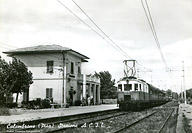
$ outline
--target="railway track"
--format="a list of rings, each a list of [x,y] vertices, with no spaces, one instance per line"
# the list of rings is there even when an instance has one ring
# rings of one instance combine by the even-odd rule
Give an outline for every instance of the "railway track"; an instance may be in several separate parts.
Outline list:
[[[80,132],[93,133],[91,132],[100,133],[107,133],[105,132],[112,133],[119,133],[123,132],[127,133],[140,132],[146,133],[150,132],[161,133],[166,132],[168,127],[167,127],[169,119],[172,117],[173,113],[177,113],[177,108],[171,107],[158,107],[160,108],[156,108],[138,112],[131,112],[128,114],[123,115],[119,116],[112,116],[112,117],[100,120],[99,119],[91,122],[87,122],[87,125],[84,125],[82,128],[82,125],[78,126],[77,128],[69,129],[68,129],[64,131],[61,130],[60,133],[69,133],[73,132],[76,133]],[[102,125],[98,126],[94,126],[94,123],[102,123]],[[91,127],[90,125],[91,123]]]
[[[73,133],[80,132],[85,132],[87,133],[92,132],[101,133],[110,132],[110,133],[114,131],[118,125],[119,124],[122,128],[124,121],[122,120],[126,120],[129,119],[129,122],[132,122],[133,120],[145,117],[147,115],[152,115],[151,112],[151,110],[144,110],[146,111],[136,112],[131,112],[120,115],[113,115],[109,117],[101,118],[96,119],[88,121],[85,121],[80,124],[80,122],[77,127],[78,128],[70,128],[63,130],[56,131],[56,132],[63,133],[68,133],[75,132]],[[116,123],[120,121],[123,123]],[[112,126],[111,124],[110,122],[112,122]],[[154,110],[153,113],[155,113]]]
[[[43,128],[51,128],[50,124],[51,125],[53,125],[57,123],[63,123],[67,122],[76,121],[84,118],[88,118],[95,117],[99,115],[103,115],[116,113],[119,112],[119,109],[115,109],[113,110],[104,111],[96,112],[92,112],[83,114],[79,114],[67,116],[62,116],[50,118],[40,119],[28,121],[24,121],[15,123],[0,124],[0,131],[7,132],[20,132],[18,131],[25,132],[25,131],[28,132],[33,131],[37,129],[37,132],[40,132],[40,129]],[[23,125],[28,126],[29,126],[30,124],[31,128],[21,128]],[[43,127],[40,127],[41,126]],[[20,128],[17,128],[18,127]]]
[[[141,132],[148,133],[146,132],[162,133],[162,132],[164,128],[167,123],[167,122],[172,115],[173,112],[175,111],[174,108],[170,108],[172,109],[166,113],[166,115],[163,115],[163,113],[165,113],[165,109],[167,112],[167,108],[161,108],[163,109],[154,112],[142,118],[137,120],[132,123],[114,131],[112,132],[115,133],[121,133],[119,132],[124,133]]]
[[[150,114],[138,120],[137,120],[134,122],[130,124],[125,126],[125,127],[118,129],[117,130],[112,132],[113,133],[119,133],[135,125],[145,119],[155,114],[156,113],[158,112],[156,111],[154,112],[153,112]]]
[[[160,133],[164,130],[163,129],[171,116],[174,111],[174,109],[172,109],[171,113],[170,113],[164,122],[160,129],[159,129],[158,133]]]
[[[89,126],[95,126],[93,127],[99,126],[103,126],[103,123],[98,123],[98,121],[103,121],[101,120],[109,119],[111,118],[120,116],[129,114],[129,112],[112,112],[114,113],[109,113],[100,115],[98,116],[99,115],[92,117],[94,116],[87,116],[83,118],[79,118],[72,120],[63,122],[59,122],[55,123],[55,125],[59,125],[55,127],[61,126],[58,128],[56,128],[52,130],[46,131],[46,133],[52,133],[62,131],[60,132],[65,132],[65,130],[76,128],[81,128],[86,127],[89,122]],[[93,125],[94,124],[96,125]]]
[[[23,132],[46,132],[69,133],[74,132],[72,133],[87,132],[105,133],[108,132],[112,133],[125,132],[131,132],[129,133],[136,132],[155,132],[159,133],[163,132],[167,130],[167,124],[174,111],[176,115],[177,114],[176,107],[168,106],[170,107],[165,107],[161,106],[163,107],[157,107],[137,112],[121,112],[118,110],[111,111],[109,112],[107,111],[103,112],[91,113],[84,115],[79,115],[70,117],[66,119],[66,118],[50,121],[50,120],[46,122],[45,121],[39,122],[36,126],[36,128],[31,128],[20,130],[13,130],[16,132],[20,131]]]
[[[128,112],[120,112],[119,110],[115,109],[116,110],[104,111],[100,112],[96,112],[85,114],[74,116],[69,117],[62,119],[55,120],[55,119],[52,121],[49,120],[48,122],[40,120],[40,123],[36,122],[35,127],[23,129],[17,129],[11,131],[13,132],[53,132],[64,131],[68,129],[84,126],[83,125],[88,122],[91,123],[92,123],[96,121],[107,119],[111,118],[112,117],[124,115],[130,113]],[[22,125],[21,123],[20,125]]]

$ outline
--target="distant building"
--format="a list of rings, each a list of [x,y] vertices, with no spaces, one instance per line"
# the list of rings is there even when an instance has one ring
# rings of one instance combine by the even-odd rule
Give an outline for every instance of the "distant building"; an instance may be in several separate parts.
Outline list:
[[[92,75],[86,75],[81,73],[81,65],[83,62],[87,62],[88,57],[78,52],[68,48],[57,45],[38,45],[40,46],[29,47],[16,49],[11,51],[5,52],[9,56],[15,57],[23,62],[33,74],[33,83],[27,92],[23,93],[22,98],[20,98],[20,101],[25,100],[23,101],[28,101],[37,98],[45,99],[46,98],[51,100],[64,106],[66,105],[68,101],[72,101],[73,105],[83,99],[87,99],[87,95],[94,99],[93,100],[94,104],[100,104],[100,79]]]

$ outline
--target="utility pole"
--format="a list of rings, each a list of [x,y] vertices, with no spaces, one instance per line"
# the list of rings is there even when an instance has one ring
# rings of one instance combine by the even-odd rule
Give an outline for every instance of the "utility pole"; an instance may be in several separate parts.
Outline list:
[[[63,69],[62,67],[63,71],[63,74],[62,72],[63,77],[63,81],[62,90],[62,108],[64,106],[65,108],[67,103],[66,98],[66,77],[67,79],[66,74],[66,66],[65,55],[66,54],[62,53],[63,57]]]
[[[183,82],[181,79],[181,99],[183,103],[183,99],[185,104],[187,103],[186,99],[186,95],[185,84],[185,74],[184,65],[184,61],[182,61],[182,70],[170,70],[173,71],[182,71],[183,73],[182,72],[181,77],[183,78]]]
[[[182,65],[183,77],[183,82],[184,96],[184,103],[187,104],[186,98],[186,94],[185,83],[185,76],[184,65],[184,61],[182,61]]]
[[[182,89],[183,85],[182,80],[181,82],[181,100],[183,100],[183,87]]]

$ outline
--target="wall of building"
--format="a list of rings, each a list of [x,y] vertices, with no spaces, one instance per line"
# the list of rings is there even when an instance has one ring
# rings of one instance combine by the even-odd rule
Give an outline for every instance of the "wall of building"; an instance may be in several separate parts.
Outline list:
[[[56,54],[50,53],[52,54],[48,54],[42,53],[44,54],[34,54],[20,55],[16,55],[15,57],[25,63],[25,64],[28,68],[33,74],[33,83],[30,87],[29,92],[29,100],[31,100],[37,98],[42,98],[42,99],[46,98],[46,88],[52,88],[53,90],[53,101],[56,102],[61,103],[62,101],[62,97],[63,77],[63,55],[61,54]],[[68,91],[72,88],[77,92],[81,93],[78,89],[77,79],[78,77],[78,67],[81,67],[81,59],[76,56],[70,55],[71,54],[66,54],[65,56],[65,60],[67,77],[66,82],[67,94],[66,98],[69,98],[69,94]],[[51,61],[52,59],[54,62],[54,66],[53,73],[47,73],[47,61]],[[71,62],[73,62],[74,66],[74,72],[75,73],[71,74]],[[78,93],[76,93],[73,97],[73,101],[79,99]],[[22,95],[20,95],[19,100],[21,103],[22,99]]]
[[[29,93],[29,100],[31,100],[35,98],[39,98],[44,99],[46,98],[46,88],[52,88],[52,93],[53,101],[59,103],[63,102],[62,101],[62,79],[58,80],[34,80],[34,83],[30,86]]]
[[[25,63],[25,64],[28,68],[33,74],[33,84],[30,86],[29,91],[29,100],[32,100],[38,98],[45,99],[46,97],[46,88],[52,88],[52,92],[53,102],[60,103],[58,104],[62,103],[63,86],[63,82],[65,80],[67,85],[63,87],[66,87],[66,97],[64,98],[69,99],[70,97],[69,90],[72,89],[76,92],[73,96],[73,103],[77,100],[82,100],[83,95],[83,75],[81,75],[81,60],[78,56],[68,53],[64,55],[65,59],[64,61],[66,66],[66,79],[65,79],[63,80],[63,55],[60,53],[43,53],[41,54],[30,54],[16,55],[15,57]],[[86,76],[87,84],[87,86],[84,90],[90,96],[94,97],[94,103],[100,103],[100,81],[94,77]],[[54,61],[53,73],[47,73],[47,61]],[[71,63],[72,61],[74,67],[73,68],[74,72],[72,74],[71,71]],[[19,98],[19,102],[23,101],[22,95],[20,95]],[[78,68],[79,66],[80,70],[79,72]]]

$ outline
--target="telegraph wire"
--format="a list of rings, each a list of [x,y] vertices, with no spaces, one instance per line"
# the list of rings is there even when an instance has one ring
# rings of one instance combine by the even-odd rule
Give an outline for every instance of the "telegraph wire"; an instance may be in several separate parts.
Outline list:
[[[156,43],[157,47],[159,51],[163,62],[165,66],[165,68],[171,80],[171,86],[173,86],[173,81],[172,74],[170,70],[171,70],[168,66],[165,59],[161,48],[157,34],[155,28],[152,17],[150,11],[147,1],[148,0],[145,0],[145,5],[144,5],[143,0],[141,0],[142,6],[143,8],[147,19],[151,30]],[[145,7],[145,6],[146,4],[147,9],[147,11]],[[148,10],[148,14],[147,12]]]
[[[157,47],[159,51],[164,64],[167,71],[168,71],[169,73],[170,69],[167,64],[163,54],[161,48],[158,38],[155,28],[151,14],[149,8],[147,1],[148,0],[145,0],[145,5],[144,5],[143,0],[141,0],[142,6],[143,8],[147,19],[151,30],[154,38],[157,45]],[[145,7],[145,6],[146,4],[147,9],[147,11]],[[148,10],[148,14],[147,12]]]
[[[0,46],[1,48],[9,50],[13,50],[12,49],[2,46]]]
[[[114,48],[116,49],[112,44],[107,41],[105,37],[104,37],[100,34],[94,29],[84,21],[77,15],[71,10],[66,6],[59,0],[57,0],[60,4],[72,14],[80,21],[84,24],[90,29],[104,40],[110,45]],[[120,51],[119,50],[119,52],[120,52]]]
[[[130,56],[126,55],[127,54],[123,52],[125,51],[116,48],[117,46],[116,47],[107,41],[106,39],[107,38],[113,43],[115,44],[114,41],[110,40],[109,37],[106,36],[106,38],[105,37],[104,37],[89,25],[84,21],[77,15],[71,10],[66,6],[59,0],[56,0],[65,8],[79,20],[84,24],[90,29],[94,32],[104,40],[110,45],[117,50],[122,54],[125,56],[127,56],[132,59]],[[88,16],[87,14],[86,16]],[[89,16],[88,18],[90,18]]]
[[[0,43],[0,47],[10,50],[14,48],[18,48],[17,47],[9,45],[4,43]]]
[[[61,0],[56,0],[65,8],[77,18],[89,28],[102,38],[105,39],[102,35],[101,35],[95,30],[85,22],[78,16],[74,13],[66,6],[61,2],[59,1]]]
[[[36,55],[32,55],[34,56],[41,59],[45,59],[48,60],[48,58],[46,58],[40,57]],[[1,46],[0,47],[8,50],[14,50],[12,49]],[[19,48],[11,45],[5,44],[11,47],[13,47],[17,49]],[[49,57],[53,57],[59,60],[61,59],[52,55]],[[55,62],[62,63],[62,61],[59,61],[55,60]],[[0,43],[0,44],[4,44],[2,43]]]
[[[94,19],[91,19],[87,13],[73,0],[72,1],[85,15],[86,16],[87,16],[90,21],[104,34],[117,48],[121,51],[122,51],[122,53],[126,54],[124,55],[130,58],[131,60],[132,58],[128,55],[127,54],[127,53],[122,50],[109,36],[92,20]]]
[[[9,45],[9,44],[4,43],[0,43],[0,45],[8,46],[13,48],[17,48],[17,47]]]
[[[110,43],[111,41],[114,45],[112,45],[115,49],[121,52],[121,54],[123,54],[127,59],[127,57],[133,60],[123,49],[122,51],[122,48],[117,45],[103,30],[99,27],[87,13],[73,0],[72,1],[83,13],[91,22],[95,25],[104,36],[106,36],[107,39],[110,40]],[[151,73],[151,70],[141,65],[140,63],[136,62],[137,64],[145,69],[149,70]],[[103,36],[102,38],[106,40]],[[85,22],[82,20],[81,20],[81,21]],[[61,3],[59,0],[58,1]],[[116,47],[113,46],[115,45]],[[70,12],[72,12],[71,10]],[[77,16],[76,14],[75,16]]]
[[[153,29],[156,39],[157,45],[159,50],[164,63],[166,67],[167,71],[171,71],[170,70],[167,64],[162,52],[160,42],[159,44],[159,40],[157,36],[157,35],[153,21],[149,8],[147,1],[148,0],[145,0],[146,5],[149,13],[149,15]]]
[[[64,7],[76,17],[89,28],[92,30],[103,39],[104,39],[105,41],[107,37],[111,42],[117,46],[115,47],[114,47],[115,46],[110,43],[108,42],[106,42],[112,46],[117,50],[116,48],[117,47],[119,46],[115,44],[115,42],[111,39],[109,37],[106,33],[102,32],[104,31],[100,29],[102,28],[99,28],[99,27],[86,13],[82,10],[83,9],[79,7],[81,6],[78,6],[81,11],[92,21],[90,22],[94,22],[93,23],[106,37],[106,38],[104,37],[100,34],[94,29],[90,26],[77,15],[66,6],[61,2],[58,0],[57,0],[62,6],[63,4],[63,8]],[[120,52],[120,51],[124,53],[124,56],[127,56],[132,59],[132,58],[125,53],[120,47],[118,51]],[[76,5],[78,4],[73,1]]]

